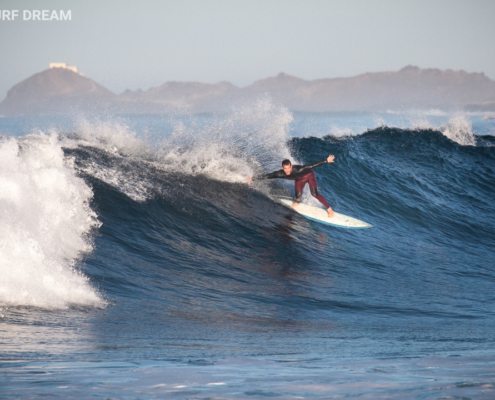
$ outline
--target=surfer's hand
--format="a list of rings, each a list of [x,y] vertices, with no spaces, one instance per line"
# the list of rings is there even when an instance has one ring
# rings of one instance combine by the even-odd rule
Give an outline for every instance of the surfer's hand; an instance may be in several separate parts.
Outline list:
[[[247,180],[249,185],[250,184],[252,183],[252,177],[248,177]]]
[[[329,155],[327,159],[327,162],[330,163],[334,162],[335,156],[333,155]]]

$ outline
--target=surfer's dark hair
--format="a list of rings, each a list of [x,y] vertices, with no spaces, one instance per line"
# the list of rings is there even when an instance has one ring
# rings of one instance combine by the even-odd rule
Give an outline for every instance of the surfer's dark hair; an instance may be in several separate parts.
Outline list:
[[[289,159],[285,159],[284,161],[283,159],[282,166],[284,166],[291,165],[291,161]]]

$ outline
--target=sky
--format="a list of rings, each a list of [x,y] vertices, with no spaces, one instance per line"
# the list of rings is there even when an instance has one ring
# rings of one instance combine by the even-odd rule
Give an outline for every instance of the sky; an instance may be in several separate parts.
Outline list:
[[[139,0],[80,0],[0,0],[0,10],[20,10],[16,20],[0,20],[0,102],[14,84],[48,68],[50,62],[65,62],[78,67],[80,72],[115,93],[141,88],[145,90],[169,81],[195,81],[209,83],[228,81],[240,87],[282,72],[308,80],[352,76],[367,72],[396,71],[407,65],[415,65],[420,67],[482,72],[495,80],[495,0],[341,0]],[[23,20],[23,10],[71,10],[71,21],[43,21]]]

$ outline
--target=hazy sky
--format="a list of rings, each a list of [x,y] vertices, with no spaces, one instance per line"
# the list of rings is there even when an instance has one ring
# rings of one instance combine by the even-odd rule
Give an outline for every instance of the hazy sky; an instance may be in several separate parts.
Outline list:
[[[8,89],[22,80],[47,68],[50,62],[64,62],[77,66],[82,73],[118,94],[126,89],[148,88],[172,80],[214,83],[225,79],[239,86],[246,86],[257,80],[283,72],[306,79],[351,76],[366,72],[397,70],[409,64],[424,68],[461,69],[471,72],[483,72],[495,80],[495,0],[392,0],[326,0],[201,0],[148,0],[134,1],[124,0],[44,1],[0,0],[0,10],[20,10],[20,16],[14,21],[0,21],[0,100],[4,98]],[[23,21],[22,10],[71,10],[72,21]]]

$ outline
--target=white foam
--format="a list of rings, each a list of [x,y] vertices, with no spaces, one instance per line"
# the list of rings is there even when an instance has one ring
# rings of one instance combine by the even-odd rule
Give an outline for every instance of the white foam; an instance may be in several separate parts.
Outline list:
[[[0,138],[0,306],[34,306],[48,308],[65,308],[72,304],[83,305],[103,305],[104,301],[90,284],[87,277],[74,268],[81,254],[92,251],[92,246],[87,237],[90,230],[99,226],[95,213],[88,206],[93,193],[83,180],[77,177],[71,160],[65,158],[57,136],[38,133],[19,138]]]
[[[186,129],[182,124],[178,123],[172,136],[163,142],[159,152],[159,161],[163,169],[182,172],[193,175],[202,174],[214,179],[231,182],[246,182],[246,177],[254,174],[263,166],[268,169],[280,168],[281,160],[292,157],[286,143],[290,139],[289,128],[293,115],[284,107],[275,105],[267,98],[263,98],[250,105],[234,109],[232,113],[214,118],[205,126],[197,127],[193,129]]]
[[[450,119],[446,125],[440,129],[443,135],[454,141],[459,144],[465,146],[476,146],[476,137],[472,130],[472,124],[466,117],[462,115],[458,115]]]
[[[68,135],[62,139],[65,147],[91,146],[104,150],[118,160],[129,160],[145,168],[151,166],[165,172],[177,172],[190,175],[204,175],[220,181],[246,183],[246,178],[267,170],[279,169],[282,160],[291,156],[287,143],[290,138],[289,127],[293,116],[285,107],[274,105],[269,98],[262,98],[250,104],[233,109],[231,113],[208,117],[205,121],[201,116],[183,115],[179,118],[169,117],[174,127],[173,134],[161,138],[158,145],[153,146],[146,141],[146,135],[134,132],[126,125],[114,121],[98,122],[80,121],[76,128],[76,135]],[[133,168],[120,168],[114,163],[108,166],[102,165],[90,160],[79,160],[78,169],[107,183],[136,201],[144,201],[154,193],[154,181],[152,176],[148,181]]]
[[[90,121],[80,118],[76,124],[77,138],[77,145],[87,145],[99,148],[115,155],[138,156],[145,157],[149,155],[152,150],[147,144],[137,137],[137,134],[133,131],[125,124],[115,121]]]
[[[65,148],[76,148],[82,146],[87,146],[99,149],[116,158],[135,160],[145,160],[152,159],[156,152],[133,131],[126,125],[117,121],[91,121],[79,119],[75,128],[77,135],[61,136],[62,143]],[[119,168],[114,165],[109,166],[95,163],[91,160],[87,160],[78,164],[78,171],[95,177],[117,189],[136,201],[145,201],[149,196],[152,188],[151,184],[139,178],[135,171]]]

